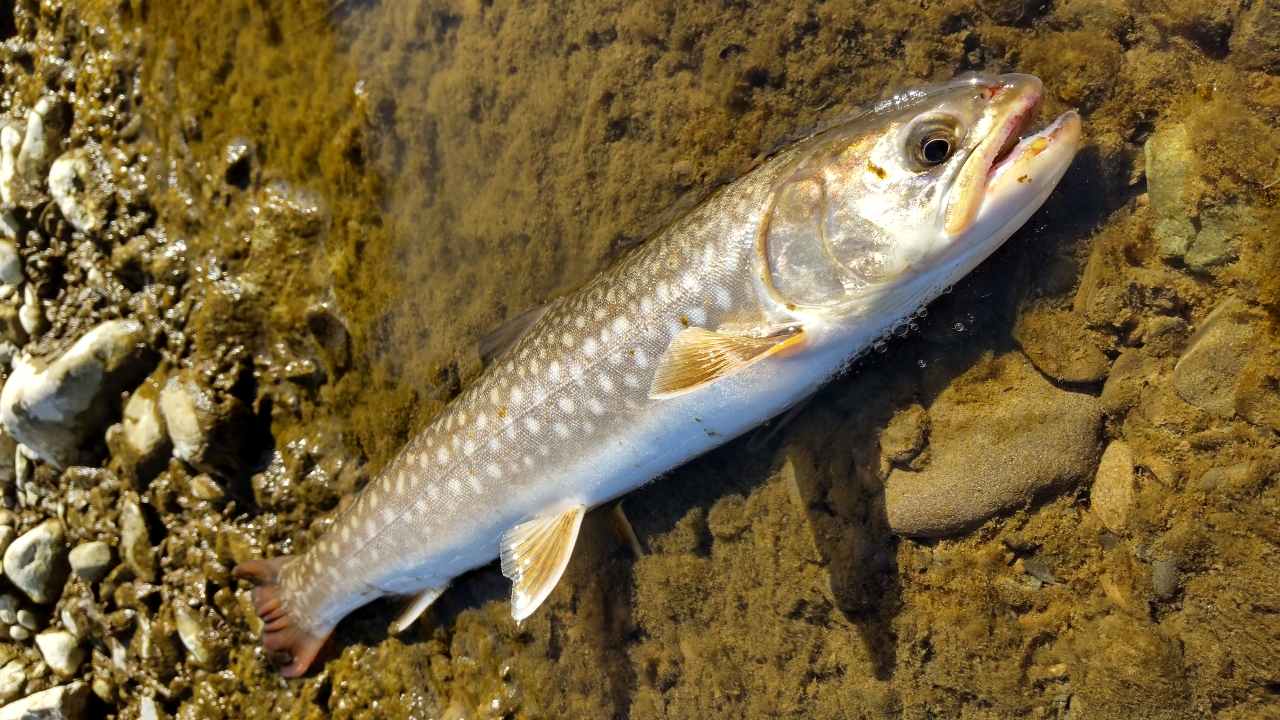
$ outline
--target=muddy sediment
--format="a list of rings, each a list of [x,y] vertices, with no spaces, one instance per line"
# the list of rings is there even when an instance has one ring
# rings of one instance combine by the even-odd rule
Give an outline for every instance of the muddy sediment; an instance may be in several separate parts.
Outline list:
[[[1280,483],[1280,54],[1280,9],[1273,3],[968,2],[661,5],[368,2],[18,2],[2,48],[1,146],[16,173],[3,177],[0,325],[13,437],[1,436],[0,709],[44,702],[87,717],[1015,717],[1252,718],[1280,712]],[[630,542],[611,507],[590,514],[562,584],[523,626],[510,621],[506,582],[492,565],[461,578],[414,628],[390,638],[394,602],[374,602],[339,625],[331,651],[308,678],[282,681],[254,639],[261,628],[230,568],[243,560],[306,550],[352,494],[480,370],[475,341],[493,326],[573,286],[775,148],[892,91],[968,71],[1036,73],[1046,84],[1046,117],[1074,107],[1085,117],[1085,145],[1057,191],[1022,231],[883,350],[862,358],[773,435],[736,441],[627,496],[622,510],[639,544]],[[93,401],[54,429],[29,420],[65,394]]]

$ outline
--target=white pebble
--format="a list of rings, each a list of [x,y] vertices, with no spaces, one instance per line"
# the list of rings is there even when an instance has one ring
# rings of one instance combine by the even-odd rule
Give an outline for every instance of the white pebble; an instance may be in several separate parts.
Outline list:
[[[75,675],[86,656],[86,652],[71,633],[61,630],[54,630],[38,634],[35,641],[46,664],[60,676],[66,678]]]

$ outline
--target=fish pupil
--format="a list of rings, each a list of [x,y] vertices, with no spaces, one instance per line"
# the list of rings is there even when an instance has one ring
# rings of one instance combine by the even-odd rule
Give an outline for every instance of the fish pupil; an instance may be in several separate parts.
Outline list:
[[[925,162],[936,165],[946,160],[951,153],[951,144],[947,139],[934,137],[936,138],[927,139],[922,148],[922,156]]]

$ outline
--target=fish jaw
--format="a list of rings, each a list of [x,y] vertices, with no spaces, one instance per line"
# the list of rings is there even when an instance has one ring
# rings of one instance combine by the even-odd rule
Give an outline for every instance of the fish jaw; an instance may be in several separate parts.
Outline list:
[[[984,138],[965,160],[948,197],[944,217],[944,230],[950,235],[958,235],[966,230],[984,205],[989,183],[990,170],[1007,150],[1018,141],[1018,135],[1029,127],[1036,117],[1043,102],[1043,86],[1039,79],[1032,75],[1008,74],[989,81],[974,80],[975,92],[993,100],[991,116],[986,119],[990,126]]]

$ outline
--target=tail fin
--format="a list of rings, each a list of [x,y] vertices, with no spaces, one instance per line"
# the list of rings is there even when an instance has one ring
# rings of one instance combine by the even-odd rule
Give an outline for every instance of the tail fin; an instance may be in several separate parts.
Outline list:
[[[279,663],[287,663],[279,670],[284,677],[298,677],[305,673],[327,640],[328,634],[317,636],[304,629],[285,605],[278,584],[281,571],[295,556],[287,555],[270,559],[254,560],[237,565],[234,570],[235,575],[249,580],[257,585],[251,594],[257,614],[265,621],[262,636],[263,646],[271,657]]]

